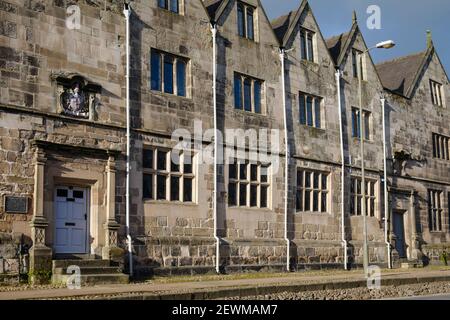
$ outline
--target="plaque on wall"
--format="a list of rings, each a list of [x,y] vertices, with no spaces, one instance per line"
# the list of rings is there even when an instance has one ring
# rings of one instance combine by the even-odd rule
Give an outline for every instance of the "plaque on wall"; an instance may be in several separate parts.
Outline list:
[[[5,211],[6,213],[27,214],[28,212],[28,197],[12,196],[5,196]]]

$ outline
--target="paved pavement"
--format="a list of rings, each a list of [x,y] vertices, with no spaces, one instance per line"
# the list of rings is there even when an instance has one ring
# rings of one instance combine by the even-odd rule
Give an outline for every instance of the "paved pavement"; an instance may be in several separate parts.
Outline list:
[[[336,273],[329,272],[322,274],[308,275],[308,273],[298,274],[275,278],[261,278],[230,280],[221,280],[167,283],[154,283],[111,285],[102,285],[87,287],[83,287],[78,290],[72,290],[64,288],[54,289],[34,289],[19,291],[4,291],[0,286],[0,300],[35,299],[49,299],[63,297],[71,297],[124,294],[133,294],[163,296],[167,296],[172,294],[193,293],[198,293],[221,290],[236,291],[239,296],[239,290],[257,288],[284,287],[308,285],[318,285],[318,288],[325,289],[335,289],[341,286],[350,287],[357,287],[364,286],[366,281],[361,273]],[[421,270],[413,270],[389,272],[389,271],[382,273],[382,278],[383,284],[406,284],[430,281],[450,281],[450,270],[444,271],[431,271],[423,269]]]
[[[407,300],[426,301],[430,300],[433,301],[450,301],[450,294],[440,294],[436,295],[420,296],[408,297],[398,298],[394,300]],[[388,299],[391,300],[393,299]]]

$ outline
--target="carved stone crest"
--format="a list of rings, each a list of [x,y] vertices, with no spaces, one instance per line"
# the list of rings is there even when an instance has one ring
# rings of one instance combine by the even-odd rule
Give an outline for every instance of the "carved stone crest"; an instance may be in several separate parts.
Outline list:
[[[82,83],[75,81],[71,88],[64,88],[60,96],[60,103],[65,114],[80,117],[89,118],[89,107],[88,102],[85,96],[85,92],[81,90]]]
[[[57,73],[53,73],[51,77],[56,82],[57,88],[57,109],[58,113],[75,117],[95,120],[96,116],[96,110],[99,103],[98,95],[101,93],[101,86],[98,85],[77,74],[69,73],[59,72]]]

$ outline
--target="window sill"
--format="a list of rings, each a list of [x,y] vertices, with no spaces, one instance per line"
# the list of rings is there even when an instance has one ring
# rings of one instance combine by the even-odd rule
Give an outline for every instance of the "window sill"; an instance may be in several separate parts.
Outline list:
[[[300,63],[304,63],[303,64],[315,67],[319,67],[320,66],[318,62],[317,64],[317,62],[304,59],[299,60],[302,62]]]
[[[249,207],[245,206],[229,206],[228,204],[228,209],[237,210],[242,210],[264,212],[272,212],[272,209],[268,208]]]
[[[174,12],[168,9],[163,8],[159,7],[158,8],[160,12],[164,12],[165,14],[174,15],[172,16],[177,16],[181,17],[185,15],[181,12]]]
[[[254,40],[253,38],[253,40],[249,38],[245,37],[243,37],[238,34],[239,39],[243,41],[245,41],[251,43],[257,44],[258,43],[255,38]]]
[[[328,212],[323,212],[307,211],[296,211],[295,214],[298,215],[308,214],[316,216],[329,216],[332,214]]]
[[[174,94],[164,92],[151,89],[148,89],[148,93],[160,96],[160,97],[173,98],[183,100],[190,101],[194,100],[191,98],[193,97],[181,96]]]
[[[347,214],[348,217],[353,218],[361,218],[362,220],[363,216],[364,215],[352,215]],[[381,221],[378,217],[374,216],[366,216],[367,219],[376,219]]]
[[[364,139],[364,143],[373,144],[375,144],[375,141],[373,140],[368,140]],[[359,138],[352,137],[354,143],[355,142],[360,143],[361,139]]]
[[[246,111],[242,109],[236,109],[234,106],[233,108],[234,112],[238,113],[239,114],[261,118],[267,118],[267,115],[262,113],[257,113],[250,111]]]
[[[143,199],[143,203],[146,204],[150,204],[169,205],[180,206],[197,207],[198,205],[197,203],[193,202],[185,202],[177,201],[159,200],[147,199]]]
[[[323,134],[326,133],[326,129],[324,128],[319,128],[303,124],[299,124],[300,126],[300,127],[308,129],[312,131],[316,131]]]
[[[433,157],[432,159],[435,161],[439,162],[437,163],[443,163],[441,164],[448,165],[450,162],[450,160],[438,158]]]

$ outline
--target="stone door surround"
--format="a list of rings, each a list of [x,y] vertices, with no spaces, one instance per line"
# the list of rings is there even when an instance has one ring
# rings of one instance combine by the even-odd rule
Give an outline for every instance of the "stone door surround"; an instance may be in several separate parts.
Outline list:
[[[45,200],[46,184],[45,168],[48,161],[48,155],[52,152],[70,151],[85,156],[102,157],[107,164],[103,171],[106,176],[105,182],[103,188],[106,195],[106,217],[98,217],[98,221],[104,221],[104,240],[102,241],[102,259],[109,259],[109,253],[112,248],[117,246],[119,224],[115,220],[115,198],[116,174],[115,161],[120,152],[115,150],[107,150],[80,146],[76,146],[61,144],[38,140],[34,140],[31,144],[34,150],[34,165],[35,169],[34,180],[33,211],[33,217],[30,223],[33,245],[30,251],[30,270],[51,270],[52,250],[47,234],[54,227],[47,212],[45,212]],[[74,183],[84,187],[90,187],[94,181],[85,180],[81,183],[70,179],[60,178],[55,175],[53,183]]]
[[[417,191],[410,189],[404,189],[389,187],[390,203],[390,209],[391,207],[389,226],[390,230],[389,235],[390,241],[393,249],[392,253],[395,257],[398,253],[395,246],[396,236],[394,232],[394,222],[393,215],[396,212],[404,212],[404,233],[407,256],[408,260],[415,260],[420,259],[422,255],[420,251],[420,236],[417,231],[416,216],[416,201],[418,196]]]

